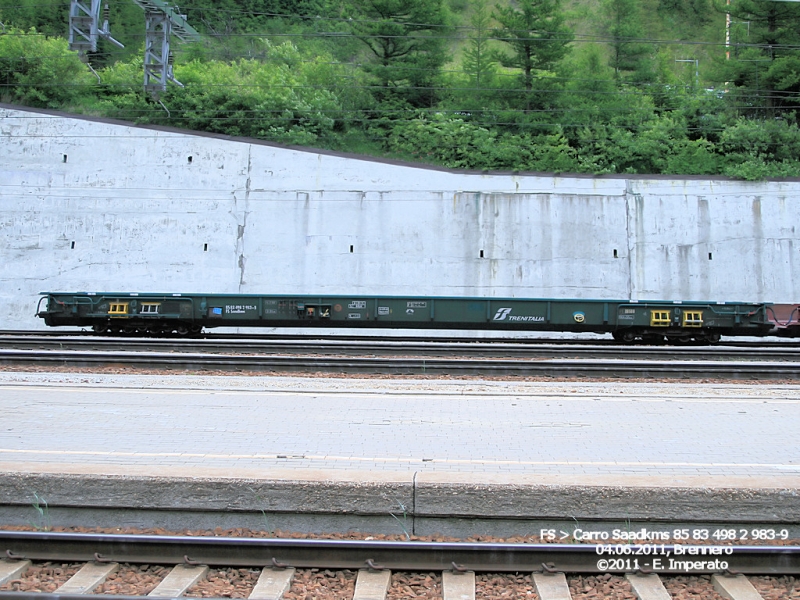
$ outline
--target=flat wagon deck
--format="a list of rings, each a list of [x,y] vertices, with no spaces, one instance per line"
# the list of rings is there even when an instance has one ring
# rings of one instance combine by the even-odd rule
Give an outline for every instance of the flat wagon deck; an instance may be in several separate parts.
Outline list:
[[[89,292],[63,293],[47,292],[42,294],[37,315],[49,326],[68,326],[91,327],[98,333],[141,335],[190,335],[199,333],[203,328],[226,327],[289,327],[441,329],[610,333],[619,341],[632,342],[636,340],[715,343],[722,336],[765,336],[775,330],[773,305],[763,303],[497,298],[388,296],[237,295],[117,292]]]

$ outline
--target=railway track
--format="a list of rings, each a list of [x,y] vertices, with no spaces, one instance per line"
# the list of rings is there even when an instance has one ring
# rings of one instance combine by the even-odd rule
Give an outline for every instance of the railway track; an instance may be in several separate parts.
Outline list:
[[[577,378],[593,378],[602,377],[625,378],[643,377],[654,378],[755,380],[800,380],[800,362],[740,361],[696,361],[571,359],[519,359],[515,360],[423,357],[418,358],[347,357],[325,356],[269,356],[196,354],[192,353],[53,351],[0,350],[0,364],[20,366],[90,368],[120,366],[133,368],[195,371],[238,371],[402,375],[498,376]]]
[[[478,343],[486,345],[499,344],[525,346],[547,345],[554,346],[621,346],[608,335],[589,336],[577,334],[568,334],[556,337],[547,337],[544,331],[534,337],[523,332],[516,336],[488,335],[450,335],[440,332],[432,335],[425,330],[420,330],[411,335],[398,335],[394,330],[391,336],[386,336],[377,331],[365,333],[328,333],[316,330],[305,330],[301,333],[265,333],[260,331],[251,333],[223,333],[218,330],[210,330],[191,338],[171,338],[192,341],[206,340],[210,342],[232,341],[257,342],[295,342],[304,341],[367,342],[379,340],[404,343],[458,343],[463,344]],[[47,329],[43,330],[0,330],[0,340],[15,338],[69,339],[74,338],[119,339],[101,336],[88,329],[74,330]],[[724,339],[712,347],[769,348],[800,348],[800,341],[796,338],[783,338],[765,337],[761,338],[732,338]],[[124,337],[128,340],[151,341],[171,341],[167,338]],[[625,347],[659,347],[653,344],[636,342]],[[700,345],[701,349],[710,347]]]
[[[647,360],[728,360],[800,362],[800,347],[764,347],[760,348],[731,346],[716,347],[635,346],[580,344],[542,344],[528,345],[474,340],[462,341],[416,341],[385,339],[336,340],[332,339],[218,340],[165,339],[85,338],[38,336],[0,336],[0,349],[17,350],[43,350],[117,352],[122,351],[258,355],[395,356],[436,356],[440,357],[461,356],[497,358],[551,359],[556,358]]]
[[[673,598],[667,592],[672,577],[710,575],[709,584],[732,600],[754,600],[760,598],[748,576],[800,576],[800,546],[730,546],[712,566],[709,556],[691,556],[692,567],[687,569],[685,557],[674,545],[619,545],[616,552],[590,544],[530,544],[406,542],[190,537],[28,532],[0,532],[0,547],[5,548],[5,558],[0,563],[0,591],[0,598],[33,598],[33,594],[19,591],[26,572],[38,562],[76,563],[51,594],[35,594],[37,598],[79,599],[98,589],[103,593],[102,585],[113,572],[136,565],[167,565],[157,580],[144,585],[137,592],[150,597],[176,598],[188,593],[208,597],[207,592],[197,593],[197,586],[214,570],[247,569],[253,576],[247,590],[240,590],[239,597],[279,599],[290,589],[296,576],[317,570],[351,572],[338,577],[338,583],[350,579],[351,589],[305,596],[366,599],[391,597],[392,580],[408,572],[433,574],[428,578],[443,600],[476,598],[476,580],[489,573],[502,578],[504,574],[523,574],[542,600],[570,600],[570,578],[599,574],[607,582],[612,576],[624,581],[641,600]],[[655,551],[663,562],[653,570]],[[648,554],[633,554],[648,547]]]
[[[341,347],[327,354],[316,347],[289,351],[285,349],[278,353],[248,353],[240,354],[181,351],[135,351],[127,341],[115,341],[117,347],[95,350],[47,349],[43,350],[0,349],[0,364],[19,366],[89,368],[120,366],[137,369],[157,369],[195,371],[238,371],[410,375],[497,376],[576,378],[612,377],[617,378],[658,378],[752,380],[800,380],[800,357],[784,356],[784,360],[765,360],[760,354],[727,356],[725,360],[714,360],[714,356],[700,355],[694,360],[646,351],[635,358],[621,358],[616,355],[592,358],[597,349],[590,349],[587,357],[559,358],[548,355],[520,356],[513,358],[472,357],[451,349],[449,357],[429,356],[414,356],[414,350],[403,346],[393,350],[406,356],[356,356]],[[359,353],[369,353],[368,348],[360,348]],[[116,349],[121,344],[126,350]]]

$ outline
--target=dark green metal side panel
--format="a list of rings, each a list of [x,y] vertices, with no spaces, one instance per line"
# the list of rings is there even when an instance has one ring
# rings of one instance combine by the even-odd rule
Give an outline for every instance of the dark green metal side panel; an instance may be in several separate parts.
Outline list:
[[[632,328],[640,332],[658,333],[681,328],[684,311],[702,312],[703,329],[730,332],[763,334],[770,325],[766,318],[766,303],[729,303],[609,300],[421,297],[407,296],[347,296],[199,294],[160,294],[115,292],[81,293],[47,293],[46,308],[39,313],[48,325],[90,326],[102,319],[137,319],[141,322],[161,319],[208,327],[286,327],[291,326],[342,327],[429,328],[611,332]],[[653,327],[651,321],[653,309],[669,314],[669,325],[659,328]],[[125,315],[108,315],[111,302],[127,302],[131,310]],[[159,313],[154,314],[142,309],[144,303],[159,303]]]

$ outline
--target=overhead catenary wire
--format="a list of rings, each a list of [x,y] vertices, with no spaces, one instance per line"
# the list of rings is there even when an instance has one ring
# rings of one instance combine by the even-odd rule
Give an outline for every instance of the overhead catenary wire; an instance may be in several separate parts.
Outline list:
[[[365,38],[422,40],[435,39],[459,41],[466,39],[454,36],[402,35],[393,35],[339,32],[268,32],[252,33],[202,34],[210,38],[248,38],[252,39],[267,38],[288,38],[292,39],[303,38],[335,39],[350,38],[356,39]],[[651,44],[657,46],[698,46],[722,48],[726,47],[725,42],[684,40],[670,40],[650,38],[626,37],[608,37],[592,36],[576,37],[570,36],[563,38],[568,43],[595,43],[599,44],[620,43],[638,43]],[[726,48],[752,48],[774,50],[795,50],[800,49],[800,44],[754,43],[736,42]],[[6,36],[28,36],[53,37],[48,34],[40,32],[5,32]],[[517,42],[518,38],[498,36],[494,35],[481,38],[489,41],[512,42]],[[144,34],[136,32],[123,35],[144,40]],[[542,35],[549,35],[556,36],[559,34],[547,32],[536,32]]]
[[[668,93],[664,86],[656,87],[651,91],[630,90],[622,89],[599,90],[574,88],[550,88],[514,89],[498,87],[483,87],[461,86],[457,87],[410,85],[402,88],[411,91],[498,93],[509,96],[530,94],[599,97],[622,97],[629,96],[646,98],[659,93]],[[236,84],[230,83],[220,84],[198,83],[189,81],[186,85],[186,89],[195,89],[210,90],[215,88],[224,89],[277,89],[300,90],[363,90],[380,91],[386,88],[381,85],[343,85],[339,84],[334,86],[299,84]],[[138,90],[138,83],[92,83],[56,83],[0,83],[0,88],[73,88],[78,89],[85,88],[94,89],[101,85],[107,89]],[[571,111],[577,108],[550,108],[544,109],[528,108],[515,108],[498,106],[490,108],[455,108],[451,107],[433,108],[415,108],[407,109],[414,111],[433,110],[437,112],[455,111],[490,112],[518,112],[523,113]],[[800,100],[800,92],[773,92],[765,91],[753,93],[747,91],[741,93],[748,99]],[[599,105],[597,110],[613,110],[613,108],[605,105]],[[379,110],[374,107],[367,107],[358,110],[372,111]],[[380,109],[389,112],[399,112],[399,109]],[[628,105],[623,108],[629,112],[632,106]],[[694,87],[688,84],[685,88],[690,90]],[[728,94],[735,94],[735,90],[729,90]]]

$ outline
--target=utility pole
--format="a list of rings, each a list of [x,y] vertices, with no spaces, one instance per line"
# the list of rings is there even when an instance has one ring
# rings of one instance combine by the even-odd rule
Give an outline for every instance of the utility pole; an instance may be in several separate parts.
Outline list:
[[[726,60],[730,60],[730,37],[731,19],[729,7],[726,13],[726,25],[725,40],[726,56]],[[731,0],[726,0],[726,6],[730,7]]]

